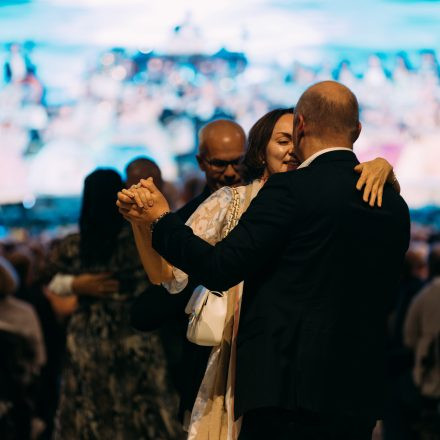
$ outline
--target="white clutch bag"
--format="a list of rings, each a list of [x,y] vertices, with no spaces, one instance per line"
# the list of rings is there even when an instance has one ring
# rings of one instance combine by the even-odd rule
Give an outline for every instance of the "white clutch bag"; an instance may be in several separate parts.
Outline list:
[[[195,289],[184,311],[189,315],[189,321],[187,331],[187,340],[201,346],[216,346],[221,343],[227,312],[227,292],[217,292],[211,291],[201,285]],[[230,205],[231,214],[222,234],[223,238],[227,236],[231,230],[235,227],[239,220],[240,202],[240,197],[237,190],[233,187],[233,198]]]
[[[209,290],[202,286],[198,286],[195,290],[190,300],[187,305],[185,310],[190,316],[186,336],[189,341],[202,346],[215,346],[219,345],[222,339],[227,311],[227,295],[222,292],[214,292]]]

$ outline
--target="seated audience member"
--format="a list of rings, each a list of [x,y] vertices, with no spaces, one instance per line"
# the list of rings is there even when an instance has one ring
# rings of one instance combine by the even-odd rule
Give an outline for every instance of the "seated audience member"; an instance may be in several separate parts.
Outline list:
[[[18,287],[19,283],[18,277],[14,269],[10,263],[2,257],[0,257],[0,323],[3,323],[9,330],[26,338],[30,344],[35,353],[34,371],[38,373],[46,361],[46,353],[43,336],[40,323],[37,315],[33,307],[27,303],[14,297],[14,294]]]

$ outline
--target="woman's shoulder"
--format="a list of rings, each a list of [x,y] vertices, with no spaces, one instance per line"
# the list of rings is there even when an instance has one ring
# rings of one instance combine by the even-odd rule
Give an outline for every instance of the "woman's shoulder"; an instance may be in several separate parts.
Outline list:
[[[229,187],[222,187],[210,195],[199,207],[197,211],[206,210],[212,211],[213,209],[217,210],[222,209],[228,206],[233,198],[234,193],[233,188]]]
[[[250,192],[251,199],[256,195],[263,185],[264,183],[261,179],[257,179],[247,184],[235,187],[231,187],[227,186],[221,188],[212,194],[204,203],[211,205],[217,202],[220,206],[224,207],[228,206],[234,198],[235,193],[240,197],[240,202],[243,203],[245,199],[247,193]]]

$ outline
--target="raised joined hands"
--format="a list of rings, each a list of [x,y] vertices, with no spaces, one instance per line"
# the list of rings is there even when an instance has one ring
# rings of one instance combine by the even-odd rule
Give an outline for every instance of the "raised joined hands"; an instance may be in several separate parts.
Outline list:
[[[152,177],[145,180],[143,178],[138,184],[134,185],[128,189],[124,189],[118,193],[118,199],[116,203],[121,214],[129,221],[133,223],[147,224],[151,223],[162,215],[170,210],[168,202],[163,195],[154,184]]]

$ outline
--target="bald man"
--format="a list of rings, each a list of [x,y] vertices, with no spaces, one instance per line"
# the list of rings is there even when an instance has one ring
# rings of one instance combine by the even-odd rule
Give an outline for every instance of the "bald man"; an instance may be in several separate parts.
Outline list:
[[[186,305],[194,290],[200,283],[190,282],[186,288],[180,295],[170,295],[163,287],[153,286],[134,303],[131,313],[131,323],[134,328],[143,331],[150,331],[160,327],[166,353],[173,381],[180,395],[180,415],[183,422],[188,420],[204,374],[211,347],[203,347],[190,343],[186,340],[187,316],[184,311]],[[202,193],[177,211],[178,215],[182,222],[186,222],[199,205],[218,189],[224,186],[234,186],[241,183],[240,164],[246,150],[246,136],[241,126],[230,120],[216,120],[203,126],[199,132],[199,149],[197,157],[200,168],[206,176],[206,185]],[[136,167],[126,171],[134,172],[142,163],[135,163]]]
[[[294,137],[295,153],[302,162],[299,170],[272,175],[233,230],[224,240],[212,246],[198,237],[174,214],[168,213],[166,201],[150,183],[154,205],[144,212],[153,223],[152,245],[168,261],[211,290],[225,291],[244,280],[244,286],[237,346],[236,382],[234,407],[236,417],[244,415],[240,439],[351,440],[371,440],[372,431],[383,410],[386,310],[399,281],[401,268],[409,240],[409,215],[406,203],[389,185],[384,188],[382,208],[367,206],[355,189],[357,177],[352,169],[359,163],[353,151],[353,145],[361,131],[357,99],[349,89],[335,82],[323,82],[310,87],[301,97],[295,110]]]
[[[156,163],[150,159],[146,157],[138,157],[128,163],[125,169],[126,179],[126,187],[129,188],[133,185],[137,184],[140,180],[148,177],[152,177],[159,189],[160,187],[162,192],[164,183],[162,178],[162,174],[160,169]]]
[[[205,173],[208,186],[212,192],[224,186],[238,186],[241,182],[241,162],[245,153],[246,136],[241,126],[234,122],[229,120],[216,120],[205,125],[199,132],[199,152],[197,159],[201,170]]]

